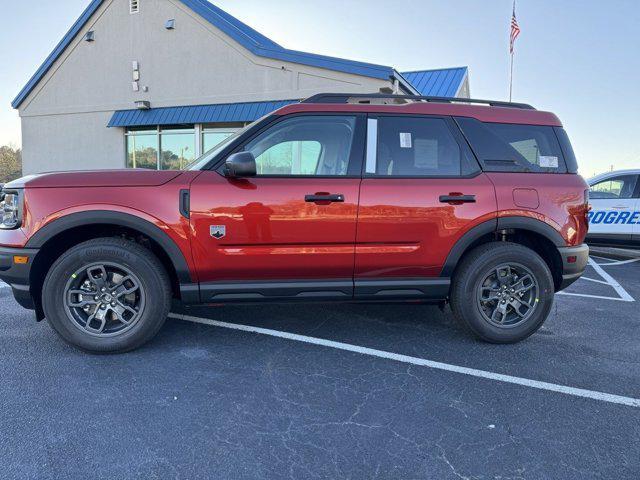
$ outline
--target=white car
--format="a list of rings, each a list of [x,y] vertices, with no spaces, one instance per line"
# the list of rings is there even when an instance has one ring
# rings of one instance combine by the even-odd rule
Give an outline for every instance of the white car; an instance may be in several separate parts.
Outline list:
[[[593,245],[640,247],[640,169],[610,172],[599,175],[588,180],[590,187],[590,202],[593,208],[589,214],[589,233],[587,237],[587,242]]]

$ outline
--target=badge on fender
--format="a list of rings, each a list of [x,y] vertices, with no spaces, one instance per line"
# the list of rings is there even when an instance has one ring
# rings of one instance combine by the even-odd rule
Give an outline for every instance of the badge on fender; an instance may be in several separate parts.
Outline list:
[[[210,226],[210,235],[214,238],[218,239],[219,240],[225,237],[226,235],[226,226],[222,225],[215,225]]]

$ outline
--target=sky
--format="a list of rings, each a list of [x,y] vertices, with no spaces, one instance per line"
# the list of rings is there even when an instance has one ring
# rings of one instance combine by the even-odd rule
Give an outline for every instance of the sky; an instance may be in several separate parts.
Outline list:
[[[559,116],[570,136],[584,176],[588,176],[612,169],[640,168],[640,9],[639,0],[518,0],[517,16],[522,32],[517,42],[514,69],[514,101],[530,103],[539,109],[552,111]],[[509,37],[512,0],[212,0],[215,4],[287,48],[392,66],[401,71],[462,66],[469,66],[471,93],[474,98],[508,99],[509,75]],[[28,2],[0,0],[0,11],[4,20],[0,35],[0,144],[21,145],[19,117],[9,104],[88,4],[90,0],[32,0]]]

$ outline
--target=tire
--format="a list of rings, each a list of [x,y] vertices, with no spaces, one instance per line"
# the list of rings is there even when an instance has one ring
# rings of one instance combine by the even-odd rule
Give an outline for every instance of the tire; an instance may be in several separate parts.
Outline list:
[[[452,311],[457,319],[479,338],[490,343],[505,344],[519,342],[534,334],[543,324],[548,317],[554,302],[555,288],[552,274],[547,264],[536,252],[519,244],[504,242],[495,242],[478,246],[464,257],[454,276],[450,298]],[[517,282],[516,277],[522,280]]]
[[[88,352],[97,353],[124,353],[138,348],[152,339],[162,327],[169,313],[172,295],[169,277],[159,260],[148,250],[133,242],[118,238],[100,238],[82,243],[65,252],[51,267],[44,281],[42,296],[43,309],[50,325],[66,342]]]

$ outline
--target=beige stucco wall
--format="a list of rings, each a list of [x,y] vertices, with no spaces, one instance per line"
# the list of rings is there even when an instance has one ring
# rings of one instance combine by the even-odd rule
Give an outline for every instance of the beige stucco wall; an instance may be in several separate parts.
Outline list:
[[[155,107],[301,98],[323,91],[376,92],[390,82],[255,56],[177,0],[143,0],[140,13],[130,15],[128,0],[107,0],[100,8],[19,109],[22,118],[24,173],[33,173],[39,171],[96,168],[118,168],[124,165],[124,140],[122,130],[105,128],[114,110],[134,108],[135,100],[148,100]],[[148,86],[148,92],[134,92],[132,86],[132,61],[140,62],[140,86]],[[95,42],[84,42],[84,34],[90,30],[95,31]],[[167,19],[176,19],[176,30],[167,30],[164,26]]]

